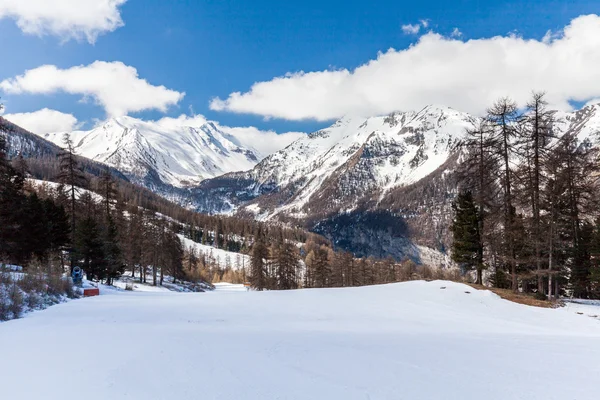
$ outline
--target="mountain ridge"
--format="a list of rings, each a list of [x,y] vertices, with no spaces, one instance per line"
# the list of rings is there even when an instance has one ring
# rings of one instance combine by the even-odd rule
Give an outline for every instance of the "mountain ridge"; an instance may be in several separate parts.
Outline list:
[[[157,188],[145,181],[145,186],[200,212],[235,215],[264,221],[271,220],[302,226],[324,235],[334,243],[361,256],[389,254],[399,259],[415,253],[415,246],[427,246],[445,254],[449,241],[449,226],[451,215],[451,203],[457,184],[453,172],[461,161],[457,150],[468,129],[478,122],[479,118],[444,106],[430,105],[418,111],[396,112],[383,116],[367,117],[343,117],[328,127],[303,136],[282,149],[259,160],[248,170],[226,172],[183,187],[174,185]],[[574,112],[555,111],[557,135],[573,134],[595,146],[600,146],[600,104],[587,106]],[[236,146],[235,139],[227,136],[227,132],[215,133],[219,125],[207,123],[200,128],[182,132],[197,134],[205,129],[220,141]],[[136,177],[130,170],[123,173],[135,182]],[[157,175],[156,182],[163,179],[156,169],[147,168]]]
[[[75,131],[69,133],[74,144],[75,151],[93,160],[98,161],[119,169],[133,181],[148,187],[164,185],[170,185],[176,188],[184,188],[197,185],[204,179],[215,177],[236,169],[251,169],[263,156],[258,150],[244,146],[232,135],[209,120],[195,125],[179,124],[167,125],[152,121],[144,121],[130,117],[119,117],[110,119],[97,127],[89,131]],[[64,132],[41,135],[46,139],[61,146]]]

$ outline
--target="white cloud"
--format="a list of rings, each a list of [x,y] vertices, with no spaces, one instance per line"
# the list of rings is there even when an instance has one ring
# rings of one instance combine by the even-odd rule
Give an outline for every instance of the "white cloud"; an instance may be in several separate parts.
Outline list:
[[[84,39],[93,44],[99,35],[115,30],[124,25],[118,8],[128,0],[0,0],[0,19],[11,18],[15,20],[19,28],[25,33],[39,36],[48,35],[55,35],[64,40],[74,39],[79,40]]]
[[[267,118],[330,120],[348,114],[369,115],[384,114],[396,110],[415,110],[432,103],[441,103],[463,111],[482,114],[489,105],[500,96],[511,96],[521,104],[525,103],[533,90],[545,90],[553,107],[570,110],[569,100],[586,102],[600,96],[600,17],[595,14],[576,18],[557,35],[547,36],[542,40],[528,40],[512,35],[466,41],[450,38],[431,32],[421,36],[417,43],[404,50],[391,49],[352,71],[346,69],[291,73],[268,81],[255,83],[247,93],[233,92],[226,99],[214,98],[209,105],[214,110],[261,115]]]
[[[264,155],[268,155],[284,148],[296,140],[306,135],[300,132],[288,132],[279,134],[274,131],[264,131],[254,127],[234,127],[220,126],[221,129],[237,138],[239,140],[243,147],[251,147],[257,150]]]
[[[46,108],[33,112],[8,114],[4,115],[4,118],[17,125],[31,132],[41,135],[48,133],[55,132],[72,131],[76,129],[80,126],[77,119],[72,114],[68,114]]]
[[[460,29],[455,27],[451,33],[451,37],[455,38],[459,38],[463,36],[462,32],[459,30]]]
[[[185,93],[181,93],[162,86],[155,86],[140,78],[136,69],[119,62],[109,62],[97,61],[87,66],[77,66],[66,69],[60,69],[53,65],[46,65],[27,71],[22,75],[0,82],[0,89],[9,94],[50,94],[61,92],[83,96],[83,100],[90,98],[103,107],[109,116],[119,116],[134,112],[154,109],[165,112],[169,106],[177,104],[184,97]]]
[[[424,28],[428,28],[430,23],[431,22],[427,19],[423,19],[421,20],[420,21],[420,22],[423,27]]]
[[[208,121],[204,116],[200,115],[196,115],[190,116],[183,114],[176,118],[170,117],[165,117],[155,122],[166,128],[176,128],[182,126],[199,127],[203,125]]]
[[[600,104],[600,97],[589,100],[589,101],[586,102],[585,106],[596,105],[596,104]]]
[[[279,134],[274,131],[264,131],[254,127],[231,127],[222,125],[217,122],[212,121],[220,130],[233,136],[238,141],[240,145],[246,148],[253,148],[265,155],[271,154],[285,147],[306,134],[297,132],[288,132]],[[210,121],[201,115],[188,116],[183,114],[176,118],[165,117],[155,122],[165,128],[174,128],[183,126],[199,127]]]
[[[422,25],[416,24],[405,24],[407,25],[402,25],[401,30],[406,34],[410,34],[415,35],[419,33],[421,26]]]

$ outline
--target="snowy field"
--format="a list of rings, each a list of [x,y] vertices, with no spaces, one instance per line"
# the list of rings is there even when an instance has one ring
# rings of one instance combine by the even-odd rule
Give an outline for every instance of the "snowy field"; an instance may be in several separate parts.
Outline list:
[[[302,290],[283,292],[248,292],[238,285],[219,285],[212,293],[132,292],[107,291],[102,296],[69,302],[0,325],[0,391],[2,399],[174,399],[343,399],[408,399],[528,399],[597,399],[600,373],[600,319],[594,316],[594,304],[572,304],[560,309],[541,309],[510,303],[489,292],[454,283],[434,281],[405,283],[363,288]]]

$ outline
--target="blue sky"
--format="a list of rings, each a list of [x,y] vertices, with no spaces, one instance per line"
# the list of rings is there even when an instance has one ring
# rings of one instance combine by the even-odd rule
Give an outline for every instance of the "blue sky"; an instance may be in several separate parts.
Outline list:
[[[349,2],[307,0],[300,2],[222,0],[192,1],[129,0],[117,7],[123,25],[99,34],[94,43],[49,30],[29,34],[16,24],[18,11],[2,13],[2,2],[12,3],[16,0],[0,0],[0,40],[3,56],[0,65],[0,81],[16,77],[42,65],[53,65],[60,69],[89,65],[95,61],[118,62],[135,68],[140,78],[155,86],[163,85],[167,88],[185,94],[181,100],[168,106],[165,112],[154,110],[129,112],[133,116],[150,119],[196,113],[230,126],[253,126],[280,131],[309,131],[327,125],[327,121],[346,111],[342,109],[320,114],[308,110],[298,115],[267,105],[255,111],[250,106],[233,102],[221,107],[209,107],[210,100],[216,97],[224,101],[234,92],[248,93],[254,83],[271,81],[288,73],[347,70],[351,72],[391,48],[401,51],[416,43],[429,32],[462,41],[500,36],[509,37],[511,33],[541,41],[548,30],[559,32],[579,16],[600,12],[599,1],[420,1],[387,1]],[[48,108],[73,115],[90,128],[94,120],[107,118],[107,111],[92,98],[83,103],[81,94],[65,94],[59,88],[47,94],[26,91],[1,93],[7,113],[23,113]],[[265,86],[275,104],[281,99],[303,95],[295,89],[276,92]],[[562,95],[577,97],[576,101],[583,102],[600,94],[586,92]],[[434,94],[426,100],[443,103],[453,102],[447,93],[442,93],[438,102]],[[420,28],[417,34],[407,33],[403,26],[411,24]],[[394,105],[378,105],[363,110],[385,111]],[[348,112],[362,112],[352,103]],[[399,104],[400,108],[410,107],[410,103]],[[302,101],[298,101],[298,108],[306,107]],[[403,90],[401,86],[389,90]]]

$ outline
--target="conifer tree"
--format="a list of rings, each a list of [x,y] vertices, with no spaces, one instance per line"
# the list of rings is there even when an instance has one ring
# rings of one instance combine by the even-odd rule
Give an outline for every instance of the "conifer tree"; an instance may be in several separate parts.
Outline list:
[[[24,182],[24,176],[14,169],[8,159],[6,138],[0,134],[0,257],[12,257],[17,250],[21,223],[18,218],[21,207],[22,193]]]
[[[589,248],[590,252],[590,266],[589,285],[590,297],[596,299],[600,299],[600,217],[595,222],[591,236],[590,244]]]
[[[491,140],[495,155],[499,161],[499,168],[502,193],[503,227],[504,249],[503,253],[505,262],[509,267],[512,279],[512,287],[513,291],[517,291],[518,287],[516,258],[515,249],[515,236],[513,231],[516,212],[514,205],[514,173],[511,161],[515,154],[515,143],[519,133],[517,129],[518,113],[518,109],[516,103],[508,98],[501,98],[492,105],[487,111],[487,121],[492,125],[493,129]]]
[[[250,273],[250,282],[253,289],[261,291],[267,288],[267,260],[269,257],[269,252],[263,238],[262,230],[259,229],[255,238],[255,242],[252,247]]]
[[[81,266],[90,280],[102,280],[106,278],[106,267],[104,249],[100,229],[95,219],[91,216],[87,216],[78,222],[77,230],[75,236],[75,242],[77,251],[76,256],[81,261]]]
[[[296,272],[299,261],[296,247],[293,243],[284,240],[277,245],[275,259],[277,279],[277,289],[282,290],[294,289],[297,288],[296,277]]]
[[[537,278],[537,289],[540,294],[544,292],[542,269],[543,260],[542,255],[543,245],[542,218],[541,214],[543,206],[541,192],[547,182],[546,171],[546,165],[550,148],[550,143],[553,138],[554,113],[547,109],[548,104],[545,98],[545,92],[534,92],[531,99],[526,105],[527,111],[521,122],[523,126],[523,133],[518,150],[523,168],[526,172],[523,178],[523,190],[530,206],[531,231],[533,246],[533,257]]]
[[[63,137],[64,149],[59,155],[59,161],[60,171],[58,177],[61,187],[68,191],[69,205],[69,211],[71,219],[71,243],[75,244],[76,220],[76,196],[78,188],[85,188],[87,182],[82,172],[79,167],[74,151],[73,143],[68,132]],[[70,264],[71,272],[74,266],[75,254],[71,249]]]

